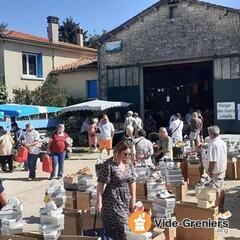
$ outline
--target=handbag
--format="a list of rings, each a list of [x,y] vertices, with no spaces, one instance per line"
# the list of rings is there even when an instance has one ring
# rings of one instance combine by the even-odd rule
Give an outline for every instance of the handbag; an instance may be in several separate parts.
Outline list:
[[[83,230],[83,235],[85,236],[89,236],[102,237],[100,238],[105,239],[104,236],[105,238],[105,233],[106,231],[104,227],[96,229],[97,213],[98,212],[95,212],[93,225],[93,229],[88,230],[84,231]]]
[[[48,156],[50,155],[45,155],[42,160],[42,171],[48,173],[52,173],[53,170],[52,157]]]
[[[22,146],[18,149],[18,151],[16,157],[16,162],[21,163],[26,162],[28,157],[28,149],[26,147]]]

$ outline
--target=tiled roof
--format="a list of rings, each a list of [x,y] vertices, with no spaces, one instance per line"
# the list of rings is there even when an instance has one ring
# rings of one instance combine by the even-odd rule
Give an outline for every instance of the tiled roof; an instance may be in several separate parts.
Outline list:
[[[65,64],[55,68],[51,73],[66,72],[74,71],[82,69],[91,68],[97,68],[97,59],[95,58],[79,58],[79,59],[68,64]]]
[[[50,42],[48,38],[45,38],[33,35],[20,32],[16,31],[9,30],[1,34],[0,33],[0,37],[8,39],[12,39],[16,40],[32,42],[37,43],[50,45],[58,47],[73,48],[71,49],[81,50],[89,52],[96,53],[96,49],[85,47],[83,47],[73,44],[60,41],[57,43]]]

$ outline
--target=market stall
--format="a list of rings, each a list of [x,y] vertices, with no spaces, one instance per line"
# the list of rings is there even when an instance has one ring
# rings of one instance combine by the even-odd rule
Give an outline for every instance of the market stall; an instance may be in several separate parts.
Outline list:
[[[105,113],[110,114],[110,120],[114,125],[116,131],[114,136],[113,143],[114,144],[119,141],[122,137],[123,133],[123,122],[119,116],[120,114],[119,110],[130,107],[133,104],[131,103],[114,101],[96,100],[85,102],[66,107],[61,110],[60,113],[62,116],[67,115],[68,117],[68,121],[70,120],[74,122],[74,126],[68,126],[68,122],[66,122],[66,126],[70,132],[72,131],[71,137],[74,139],[79,138],[79,145],[81,146],[87,143],[87,141],[85,141],[79,137],[80,127],[82,123],[86,117],[98,117]]]

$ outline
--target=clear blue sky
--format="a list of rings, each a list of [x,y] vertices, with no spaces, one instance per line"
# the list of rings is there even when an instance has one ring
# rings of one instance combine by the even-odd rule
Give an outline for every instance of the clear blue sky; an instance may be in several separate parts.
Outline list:
[[[8,23],[8,29],[11,29],[41,36],[47,36],[46,26],[47,28],[46,17],[50,15],[58,16],[62,20],[67,17],[72,16],[76,22],[80,22],[80,26],[91,33],[95,30],[98,34],[102,29],[111,30],[146,8],[159,1],[156,0],[1,0],[1,6],[0,23],[3,22]],[[240,0],[204,0],[213,3],[240,9]]]

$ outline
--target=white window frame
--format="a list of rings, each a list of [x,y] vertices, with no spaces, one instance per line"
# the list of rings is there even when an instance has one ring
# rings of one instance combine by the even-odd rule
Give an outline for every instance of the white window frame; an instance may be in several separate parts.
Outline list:
[[[38,70],[37,55],[38,54],[30,53],[23,52],[22,55],[26,55],[26,61],[27,67],[26,65],[27,70],[27,74],[22,73],[23,77],[30,77],[37,78]],[[34,56],[36,60],[36,75],[30,75],[29,72],[29,56]],[[23,72],[23,68],[22,66],[22,70]],[[23,61],[22,64],[23,66]]]

